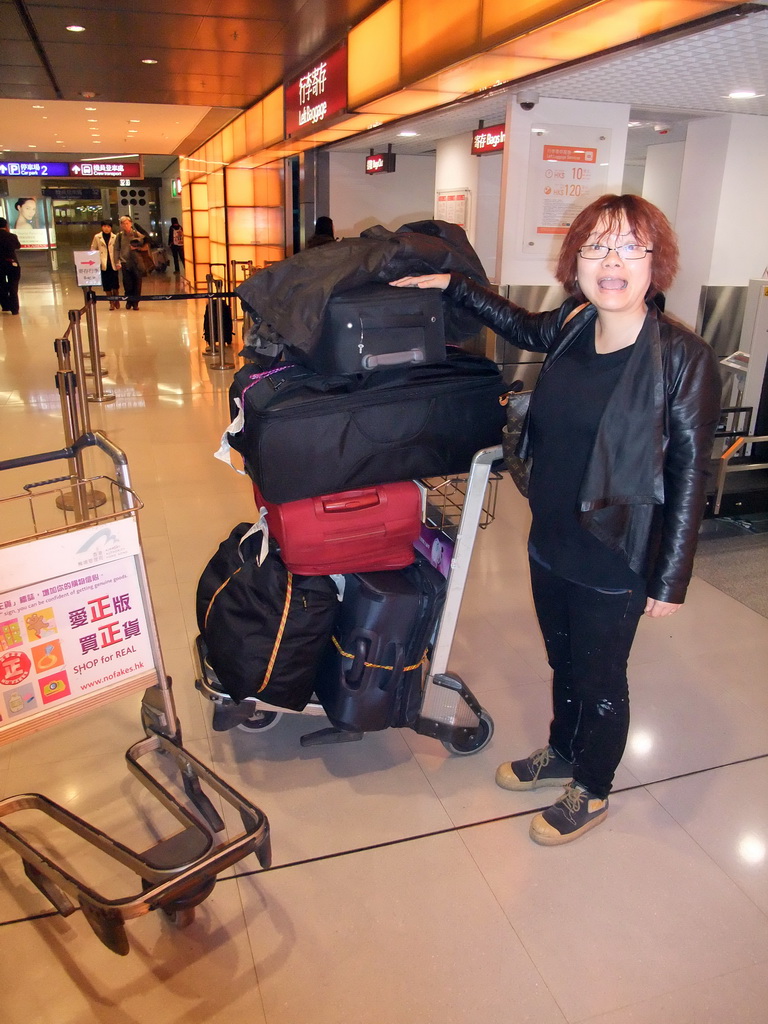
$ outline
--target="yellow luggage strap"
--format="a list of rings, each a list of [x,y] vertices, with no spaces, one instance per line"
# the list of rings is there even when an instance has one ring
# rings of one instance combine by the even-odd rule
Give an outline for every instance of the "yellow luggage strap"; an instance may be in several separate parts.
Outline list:
[[[404,667],[403,672],[412,671],[427,663],[428,648],[424,652],[419,661],[412,665]],[[354,660],[354,655],[343,650],[335,636],[332,639],[334,645],[341,656],[350,660]],[[391,671],[395,669],[393,665],[382,665],[368,662],[364,662],[365,668],[380,669]]]

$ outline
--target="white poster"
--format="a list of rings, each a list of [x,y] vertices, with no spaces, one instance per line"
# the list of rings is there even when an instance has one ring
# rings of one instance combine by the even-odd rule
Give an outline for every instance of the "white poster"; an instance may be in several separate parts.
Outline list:
[[[149,678],[154,670],[153,644],[137,562],[140,552],[136,520],[128,518],[71,531],[61,536],[41,539],[0,550],[0,574],[4,589],[0,596],[0,736],[25,719],[61,710],[83,698],[99,697],[104,690]]]
[[[435,218],[453,224],[457,224],[467,231],[470,193],[468,189],[458,189],[436,191]]]
[[[523,253],[556,257],[562,239],[577,214],[607,190],[611,133],[609,129],[573,126],[541,125],[531,139],[522,248]]]

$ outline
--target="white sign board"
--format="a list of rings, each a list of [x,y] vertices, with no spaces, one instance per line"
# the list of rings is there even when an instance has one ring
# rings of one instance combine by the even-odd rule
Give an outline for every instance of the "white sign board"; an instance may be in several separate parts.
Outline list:
[[[119,693],[156,682],[153,648],[154,624],[148,614],[139,566],[140,546],[135,518],[127,518],[0,549],[0,578],[4,583],[0,597],[0,743],[51,723],[47,719],[68,717],[75,712],[111,699]]]
[[[74,256],[77,279],[77,284],[81,287],[101,286],[101,273],[100,256],[98,251],[74,251]]]
[[[539,133],[531,139],[524,222],[523,253],[528,254],[555,256],[559,250],[562,239],[577,214],[607,190],[611,130],[592,127],[541,125]]]
[[[467,230],[469,211],[470,193],[469,189],[463,188],[440,190],[436,191],[435,210],[435,218],[451,224],[456,224]]]

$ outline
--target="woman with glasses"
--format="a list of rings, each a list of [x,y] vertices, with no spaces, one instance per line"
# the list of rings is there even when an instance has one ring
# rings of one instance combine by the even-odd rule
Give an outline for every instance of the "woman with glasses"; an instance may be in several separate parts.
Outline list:
[[[705,488],[714,431],[719,417],[721,384],[713,349],[683,325],[660,312],[652,299],[669,287],[678,268],[678,250],[674,232],[663,213],[638,195],[604,195],[578,214],[565,237],[555,274],[570,296],[556,311],[532,314],[456,273],[402,278],[392,285],[442,288],[451,302],[471,310],[484,324],[519,348],[546,353],[517,453],[532,460],[529,492],[532,520],[528,546],[534,603],[553,676],[553,715],[547,745],[525,758],[501,764],[496,772],[496,784],[513,791],[565,786],[563,796],[531,821],[531,839],[546,846],[570,842],[605,819],[614,774],[624,751],[629,725],[627,661],[641,614],[658,619],[675,613],[684,602],[705,502]]]

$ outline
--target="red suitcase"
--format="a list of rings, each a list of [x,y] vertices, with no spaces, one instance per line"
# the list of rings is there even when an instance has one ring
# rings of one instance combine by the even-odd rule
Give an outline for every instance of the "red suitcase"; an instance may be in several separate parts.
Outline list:
[[[281,557],[288,569],[299,575],[322,575],[402,569],[415,561],[414,541],[418,538],[421,520],[421,492],[414,480],[385,484],[278,504],[266,502],[254,484],[254,496],[258,507],[267,508],[267,523],[270,534],[279,544]]]

